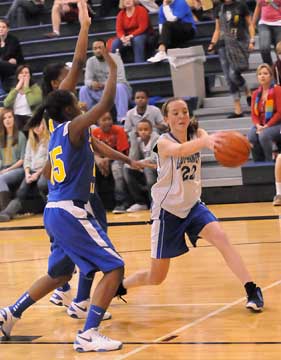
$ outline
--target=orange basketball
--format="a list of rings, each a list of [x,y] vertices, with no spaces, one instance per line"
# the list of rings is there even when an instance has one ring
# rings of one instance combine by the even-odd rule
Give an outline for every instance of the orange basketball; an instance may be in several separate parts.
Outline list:
[[[226,167],[237,167],[242,165],[248,160],[250,152],[251,147],[249,142],[247,138],[240,133],[236,131],[225,131],[219,132],[220,136],[219,142],[215,145],[214,154],[217,161],[222,165]]]

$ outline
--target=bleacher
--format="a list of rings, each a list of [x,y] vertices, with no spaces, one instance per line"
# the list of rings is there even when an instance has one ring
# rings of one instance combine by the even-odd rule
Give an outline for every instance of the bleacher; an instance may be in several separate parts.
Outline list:
[[[52,1],[47,0],[47,11],[29,27],[10,30],[12,34],[16,35],[21,42],[26,62],[31,65],[35,80],[40,82],[44,66],[49,63],[59,61],[67,62],[72,60],[79,27],[79,23],[69,24],[63,23],[61,27],[61,37],[52,39],[45,38],[43,34],[52,31],[50,13]],[[250,183],[244,180],[245,171],[240,168],[225,168],[219,165],[210,151],[204,151],[202,156],[203,166],[202,170],[203,190],[203,199],[209,203],[264,201],[271,201],[274,194],[274,188],[270,176],[260,177],[267,180],[262,183]],[[227,115],[233,111],[233,103],[223,76],[218,55],[207,55],[204,65],[207,97],[203,101],[203,108],[195,109],[194,113],[199,121],[201,127],[205,128],[209,133],[219,130],[237,130],[246,135],[251,126],[250,110],[244,97],[242,101],[244,117],[239,119],[226,119]],[[171,74],[169,63],[165,61],[157,64],[146,63],[125,63],[127,77],[133,89],[144,88],[148,90],[151,96],[169,97],[173,95]],[[115,35],[115,13],[110,13],[108,17],[94,19],[90,29],[88,49],[88,56],[92,56],[92,42],[97,38],[107,39]],[[197,24],[198,31],[196,37],[190,42],[190,46],[201,45],[206,49],[210,41],[214,28],[214,21],[206,21]],[[244,75],[252,89],[257,87],[255,72],[257,65],[262,62],[258,47],[250,56],[250,68]],[[5,15],[11,1],[1,1],[0,6],[0,17]],[[245,168],[254,166],[260,173],[271,171],[250,162]],[[94,0],[95,12],[99,12],[100,0]],[[151,18],[152,23],[156,28],[157,22],[157,15],[153,14]],[[81,76],[79,87],[83,82],[83,76]],[[191,104],[197,103],[191,100]]]

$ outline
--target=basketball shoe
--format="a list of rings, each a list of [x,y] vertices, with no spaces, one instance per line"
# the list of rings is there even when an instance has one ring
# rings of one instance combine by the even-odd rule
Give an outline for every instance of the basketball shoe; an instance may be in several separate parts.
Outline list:
[[[252,294],[249,296],[248,297],[246,305],[246,308],[250,309],[257,312],[260,311],[262,311],[264,304],[263,296],[260,288],[258,287],[256,287]]]
[[[117,290],[115,295],[113,296],[116,297],[117,297],[125,302],[128,302],[122,297],[127,294],[127,289],[123,286],[123,282],[121,282]]]
[[[68,307],[71,303],[72,300],[71,289],[66,291],[63,291],[56,289],[51,296],[49,301],[55,305],[60,306],[64,306]]]
[[[76,337],[74,344],[74,349],[78,352],[91,352],[89,351],[104,352],[109,351],[118,350],[122,348],[122,342],[115,340],[113,340],[99,333],[97,328],[92,328],[83,332],[79,331]]]
[[[84,319],[87,317],[89,305],[90,305],[90,299],[89,299],[79,302],[72,301],[70,305],[67,310],[67,314],[71,317],[77,319]],[[109,312],[105,312],[102,320],[107,320],[111,319],[112,316],[111,315]]]
[[[10,307],[8,307],[0,309],[0,328],[4,336],[9,338],[10,336],[11,331],[13,327],[19,318],[14,317],[11,312],[9,308]]]

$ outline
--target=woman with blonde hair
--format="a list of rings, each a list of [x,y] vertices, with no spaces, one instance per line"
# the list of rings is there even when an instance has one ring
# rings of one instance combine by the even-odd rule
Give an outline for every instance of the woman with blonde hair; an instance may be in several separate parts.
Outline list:
[[[252,97],[251,112],[252,120],[254,124],[248,135],[249,140],[253,146],[252,149],[253,161],[272,161],[272,146],[273,142],[280,142],[281,138],[280,132],[281,128],[281,87],[274,84],[273,77],[273,70],[268,64],[264,63],[259,65],[256,72],[258,81],[260,85],[259,88],[254,91]]]
[[[116,23],[116,28],[117,38],[113,41],[112,46],[112,51],[114,54],[118,48],[121,53],[124,47],[132,46],[134,55],[134,62],[145,62],[145,47],[149,31],[152,31],[149,18],[148,12],[143,6],[139,5],[137,0],[121,0],[119,6],[121,9],[117,16]]]
[[[16,194],[16,198],[9,202],[8,206],[0,212],[0,222],[8,221],[14,217],[19,211],[23,209],[23,202],[28,198],[40,195],[45,200],[47,192],[47,179],[42,175],[43,168],[47,161],[48,155],[49,132],[46,126],[45,120],[42,120],[39,125],[29,130],[29,133],[24,160],[24,168],[25,176]]]

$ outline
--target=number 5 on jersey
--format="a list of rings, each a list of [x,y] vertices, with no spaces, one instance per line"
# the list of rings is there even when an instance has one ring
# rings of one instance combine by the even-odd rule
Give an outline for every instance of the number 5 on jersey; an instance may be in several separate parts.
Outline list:
[[[62,154],[62,147],[58,146],[53,149],[53,150],[49,152],[51,164],[51,174],[50,181],[53,186],[55,182],[59,183],[63,182],[66,176],[64,164],[63,160],[58,157]]]

